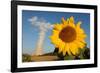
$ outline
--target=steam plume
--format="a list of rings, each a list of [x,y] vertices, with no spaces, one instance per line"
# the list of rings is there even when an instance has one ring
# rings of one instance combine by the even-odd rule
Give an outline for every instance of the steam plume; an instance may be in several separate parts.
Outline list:
[[[42,55],[43,53],[43,44],[45,37],[46,32],[50,29],[53,28],[53,24],[52,26],[49,22],[46,22],[43,18],[39,18],[36,16],[33,17],[29,19],[29,20],[34,27],[35,25],[36,29],[37,27],[39,31],[39,35],[36,46],[36,50],[34,54],[35,55]]]

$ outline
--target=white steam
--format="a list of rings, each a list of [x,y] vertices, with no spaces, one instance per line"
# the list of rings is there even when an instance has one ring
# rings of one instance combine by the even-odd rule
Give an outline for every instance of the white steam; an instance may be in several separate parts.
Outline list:
[[[39,18],[36,16],[33,17],[28,20],[31,22],[32,26],[36,26],[34,27],[38,28],[39,32],[39,35],[36,47],[36,51],[35,51],[34,55],[42,55],[43,53],[43,44],[45,37],[45,35],[48,30],[53,28],[53,24],[52,26],[49,22],[46,22],[43,18]]]

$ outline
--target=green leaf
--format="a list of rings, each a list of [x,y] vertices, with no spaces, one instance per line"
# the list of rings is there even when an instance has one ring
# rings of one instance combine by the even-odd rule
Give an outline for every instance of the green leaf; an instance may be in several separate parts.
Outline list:
[[[80,54],[79,55],[80,59],[89,59],[90,55],[90,51],[89,48],[85,47],[84,49],[80,49]]]
[[[75,57],[71,55],[68,55],[64,57],[64,60],[74,60]]]

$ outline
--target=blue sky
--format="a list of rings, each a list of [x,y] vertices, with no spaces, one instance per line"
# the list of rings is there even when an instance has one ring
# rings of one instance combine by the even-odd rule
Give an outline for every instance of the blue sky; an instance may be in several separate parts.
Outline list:
[[[38,28],[32,26],[32,25],[28,20],[33,17],[35,16],[39,18],[42,18],[47,22],[51,23],[52,25],[56,23],[61,23],[61,18],[64,17],[66,19],[70,17],[71,16],[73,16],[75,20],[75,23],[79,22],[77,21],[82,21],[81,27],[86,31],[84,32],[88,35],[87,36],[86,40],[88,48],[90,45],[90,14],[86,13],[76,13],[72,12],[74,13],[64,12],[52,12],[48,11],[50,12],[46,11],[35,11],[23,10],[22,13],[22,47],[23,53],[25,53],[32,54],[36,48],[35,49],[38,37],[39,33],[38,35],[39,31]],[[51,34],[51,30],[48,30],[46,34],[44,43],[43,48],[44,53],[52,52],[54,49],[54,48],[53,44],[50,43],[50,39],[48,38]]]

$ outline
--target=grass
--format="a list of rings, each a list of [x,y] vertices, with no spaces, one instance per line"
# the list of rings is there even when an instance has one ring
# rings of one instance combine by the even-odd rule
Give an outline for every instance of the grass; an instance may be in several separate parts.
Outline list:
[[[23,54],[22,57],[22,62],[32,62],[31,57],[31,55],[25,54]]]

